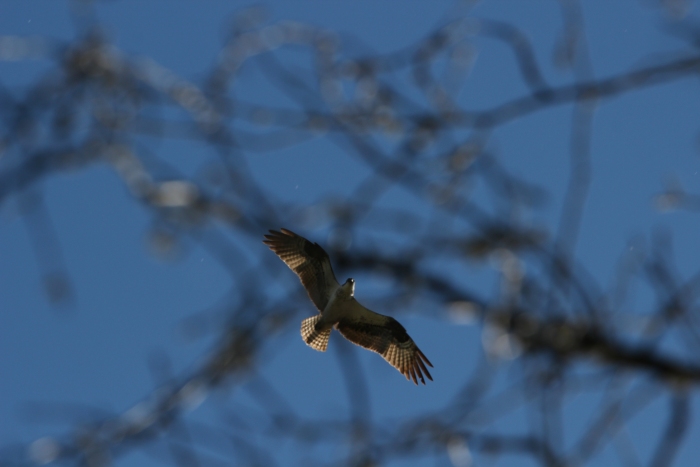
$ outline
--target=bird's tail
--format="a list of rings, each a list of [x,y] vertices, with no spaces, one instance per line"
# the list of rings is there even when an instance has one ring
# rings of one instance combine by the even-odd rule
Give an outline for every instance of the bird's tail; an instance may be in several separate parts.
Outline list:
[[[301,334],[303,339],[306,344],[318,351],[325,352],[326,350],[331,332],[331,328],[325,331],[317,331],[315,327],[322,317],[323,316],[319,314],[303,320],[301,326]]]

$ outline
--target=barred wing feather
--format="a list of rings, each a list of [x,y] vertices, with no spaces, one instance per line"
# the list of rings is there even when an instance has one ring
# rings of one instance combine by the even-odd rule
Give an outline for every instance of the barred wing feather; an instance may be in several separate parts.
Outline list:
[[[407,378],[417,384],[419,379],[425,385],[423,374],[432,381],[432,377],[425,365],[433,366],[410,337],[403,326],[393,318],[379,314],[365,308],[353,299],[353,310],[338,322],[337,328],[344,337],[356,344],[379,354]]]
[[[328,255],[323,248],[316,243],[312,243],[304,238],[285,228],[280,231],[270,230],[270,234],[266,234],[264,243],[276,254],[298,275],[310,298],[320,312],[324,310],[332,294],[339,285],[334,275]]]

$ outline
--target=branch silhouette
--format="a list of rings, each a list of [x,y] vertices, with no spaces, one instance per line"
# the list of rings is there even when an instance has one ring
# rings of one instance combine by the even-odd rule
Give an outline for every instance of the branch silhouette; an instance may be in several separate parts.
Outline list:
[[[209,251],[231,277],[233,285],[225,306],[225,324],[209,354],[189,373],[169,376],[139,403],[116,414],[98,414],[91,423],[76,423],[72,431],[0,449],[0,466],[58,463],[107,467],[133,451],[164,445],[155,455],[177,465],[278,464],[270,447],[284,441],[300,447],[334,447],[344,454],[330,462],[319,454],[310,464],[380,465],[405,458],[448,458],[453,465],[471,465],[472,454],[497,459],[509,455],[549,466],[595,464],[595,455],[613,445],[622,464],[672,465],[692,426],[690,392],[700,385],[700,273],[684,278],[677,274],[661,237],[653,239],[651,256],[622,251],[612,291],[575,254],[592,177],[590,166],[594,113],[612,99],[625,95],[642,96],[647,89],[698,76],[700,57],[695,49],[610,76],[593,78],[576,1],[563,10],[563,43],[553,45],[561,66],[577,68],[572,83],[549,85],[527,33],[514,25],[465,15],[396,53],[356,53],[351,39],[317,27],[289,21],[267,23],[256,9],[239,12],[216,61],[200,82],[191,82],[151,59],[119,51],[86,8],[73,11],[80,34],[69,44],[46,38],[0,36],[1,59],[19,61],[42,59],[49,69],[21,88],[0,86],[3,157],[0,161],[0,206],[16,200],[33,246],[48,300],[61,306],[77,296],[44,196],[44,180],[99,165],[120,179],[133,202],[143,207],[152,220],[151,245],[156,255],[166,255],[185,239]],[[391,313],[412,312],[451,327],[469,321],[481,331],[483,354],[455,398],[426,413],[385,420],[375,414],[369,381],[355,354],[336,348],[351,414],[314,420],[287,401],[284,388],[263,373],[267,346],[296,332],[307,297],[278,274],[274,257],[251,261],[240,239],[260,239],[268,229],[303,222],[305,215],[330,228],[328,251],[338,271],[389,278],[393,290],[373,299]],[[495,132],[507,124],[562,105],[574,105],[570,139],[570,173],[558,229],[536,226],[513,213],[537,211],[554,189],[526,181],[494,153],[491,144]],[[254,177],[246,161],[252,154],[295,146],[316,138],[331,143],[369,173],[343,200],[329,197],[311,205],[281,198]],[[473,64],[475,40],[496,40],[509,48],[525,88],[524,94],[477,110],[462,107],[457,95]],[[638,413],[658,398],[668,401],[668,418],[656,437],[656,446],[648,460],[635,450],[628,431]],[[166,155],[145,149],[144,139],[192,141],[202,147],[201,161],[210,171],[181,174]],[[209,425],[193,420],[191,414],[208,396],[234,389],[257,401],[258,406],[241,409],[235,401],[220,401],[222,420]],[[602,395],[602,402],[565,443],[560,427],[572,407],[567,400],[586,391]],[[236,79],[244,67],[254,67],[274,90],[288,96],[289,106],[267,105],[247,96],[246,82]],[[673,182],[654,200],[658,208],[698,211],[698,198]],[[475,267],[498,283],[494,290],[477,289],[461,276],[434,267],[436,259],[460,271]],[[379,198],[394,187],[408,192],[428,215],[383,206]],[[624,311],[633,279],[657,300],[650,313]],[[538,421],[518,435],[504,428],[522,409]],[[289,285],[288,293],[273,299],[265,292],[271,278]],[[296,62],[290,48],[313,57],[308,66]],[[495,380],[511,370],[519,376],[505,386]],[[677,352],[670,353],[662,343],[679,335]],[[484,186],[489,200],[473,195],[476,183]]]

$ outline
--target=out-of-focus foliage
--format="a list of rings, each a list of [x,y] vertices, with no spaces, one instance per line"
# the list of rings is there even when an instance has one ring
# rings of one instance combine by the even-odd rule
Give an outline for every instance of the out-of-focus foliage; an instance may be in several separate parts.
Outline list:
[[[575,254],[591,177],[592,117],[610,99],[700,73],[700,54],[656,60],[615,76],[591,80],[578,2],[563,2],[563,33],[552,54],[561,67],[574,70],[573,84],[555,87],[545,81],[525,32],[512,25],[468,16],[458,18],[402,50],[391,54],[347,54],[342,35],[297,22],[267,22],[259,9],[243,12],[233,20],[216,63],[199,82],[189,82],[147,57],[135,57],[115,47],[96,24],[72,43],[59,43],[48,38],[0,36],[1,60],[43,59],[52,65],[20,92],[0,87],[1,115],[0,203],[16,199],[33,242],[49,299],[61,304],[75,295],[38,181],[98,164],[117,173],[133,198],[155,219],[150,237],[155,254],[170,255],[185,237],[200,242],[227,265],[242,297],[232,309],[217,349],[189,376],[161,389],[124,414],[28,445],[29,458],[8,453],[0,465],[60,462],[94,466],[118,464],[119,456],[187,426],[187,411],[219,384],[236,385],[255,370],[261,342],[279,333],[297,332],[299,317],[288,300],[307,306],[303,293],[271,301],[266,295],[265,273],[240,269],[222,238],[198,234],[208,228],[258,238],[269,228],[292,227],[289,214],[313,216],[315,224],[330,226],[329,254],[340,271],[381,274],[400,284],[382,310],[429,304],[446,323],[468,321],[483,327],[484,360],[455,400],[436,413],[396,421],[391,427],[372,427],[361,417],[351,422],[309,420],[275,403],[262,418],[246,421],[247,428],[276,442],[352,446],[348,465],[379,465],[410,455],[428,456],[446,452],[453,465],[470,465],[473,453],[497,458],[509,453],[543,465],[584,465],[612,442],[626,465],[670,465],[689,427],[689,394],[700,382],[699,276],[677,277],[663,236],[646,253],[624,253],[615,288],[607,290],[590,277]],[[536,210],[551,190],[519,178],[489,150],[491,137],[502,125],[564,103],[573,106],[570,170],[564,205],[556,230],[530,223],[524,213]],[[246,159],[251,153],[294,145],[312,138],[327,138],[371,173],[346,200],[325,201],[312,207],[283,205],[251,176]],[[510,48],[527,93],[479,111],[465,109],[456,99],[476,55],[474,37],[491,37]],[[143,138],[184,139],[200,143],[215,172],[174,176],[164,154],[150,154],[139,143]],[[658,397],[671,401],[650,459],[640,459],[625,431],[637,412]],[[559,432],[569,406],[562,401],[581,391],[600,392],[602,401],[576,440],[563,447]],[[250,98],[237,75],[253,62],[293,105],[273,105]],[[522,436],[489,428],[489,420],[506,419],[518,407],[541,411],[541,423]],[[466,263],[497,269],[501,286],[493,291],[476,291],[452,273]],[[634,276],[656,297],[656,310],[643,316],[618,308]],[[654,201],[660,209],[681,208],[698,211],[699,198],[671,180]],[[396,185],[409,192],[425,206],[424,213],[379,207],[376,200]],[[169,444],[176,465],[208,465],[208,456],[184,435]],[[238,434],[239,457],[228,464],[270,465],[275,460]],[[516,360],[523,371],[522,385],[505,389],[497,384],[500,359]],[[373,231],[392,240],[390,249],[351,241]],[[658,343],[680,334],[679,351],[670,356]],[[306,52],[309,61],[291,66],[290,53]],[[674,15],[683,15],[679,2],[664,3]],[[433,266],[437,259],[450,265],[441,271]],[[691,28],[684,33],[696,40],[700,32]],[[268,388],[272,400],[285,390]],[[489,195],[475,196],[476,183]],[[361,408],[363,395],[350,403]],[[360,387],[363,378],[347,378]]]

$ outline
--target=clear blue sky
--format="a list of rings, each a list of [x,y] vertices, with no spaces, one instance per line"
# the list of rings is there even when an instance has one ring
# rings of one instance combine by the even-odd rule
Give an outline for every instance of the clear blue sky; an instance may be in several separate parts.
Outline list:
[[[66,307],[52,307],[43,292],[39,266],[15,197],[0,203],[0,447],[26,445],[40,437],[66,434],[81,422],[122,413],[149,395],[157,384],[147,361],[166,354],[175,375],[185,375],[197,366],[215,340],[218,323],[211,324],[204,338],[193,340],[184,331],[194,314],[217,311],[235,289],[222,265],[194,243],[184,245],[180,258],[165,261],[152,255],[146,242],[153,218],[130,194],[112,170],[96,165],[45,180],[41,184],[75,294],[75,303]],[[698,215],[682,211],[660,214],[652,202],[667,180],[676,180],[690,191],[700,192],[697,111],[700,101],[696,79],[684,79],[605,100],[594,116],[592,146],[592,182],[575,253],[603,290],[612,287],[621,251],[649,241],[655,228],[672,233],[678,275],[687,276],[698,268]],[[126,55],[149,57],[186,80],[199,84],[220,53],[228,20],[249,3],[236,1],[129,1],[103,2],[95,8],[108,39]],[[401,315],[401,321],[435,365],[433,383],[416,389],[375,355],[349,346],[341,348],[355,353],[369,382],[372,417],[389,425],[393,418],[443,408],[472,373],[483,352],[480,327],[450,322],[443,310],[426,311],[413,308]],[[269,22],[291,19],[336,31],[360,53],[389,52],[408,46],[468,9],[448,1],[325,1],[296,0],[268,2]],[[294,223],[302,207],[351,195],[370,170],[322,137],[280,150],[249,154],[249,163],[256,180],[274,194],[274,200],[297,209],[284,226],[325,244],[327,231],[310,223]],[[585,31],[593,76],[600,79],[653,63],[656,58],[691,51],[682,40],[664,33],[665,12],[635,0],[584,2]],[[526,180],[547,188],[552,196],[531,222],[556,230],[568,177],[572,105],[550,108],[497,128],[490,143],[503,165]],[[306,415],[347,414],[348,405],[336,352],[314,353],[299,339],[296,325],[262,351],[262,376]],[[513,23],[530,37],[546,80],[555,86],[573,82],[573,75],[553,65],[552,52],[562,26],[559,4],[553,1],[500,0],[479,2],[469,15]],[[482,37],[473,41],[478,54],[459,101],[467,109],[486,109],[528,93],[510,50],[502,43]],[[77,36],[67,1],[0,3],[0,35],[42,36],[69,41]],[[229,391],[223,387],[187,417],[209,425],[221,424],[220,406],[244,413],[257,411],[254,382]],[[194,174],[206,167],[201,145],[180,141],[150,139],[143,144],[184,173]],[[298,286],[290,272],[256,239],[240,238],[243,255],[250,266],[278,268],[270,293],[275,295]],[[667,402],[661,399],[635,419],[632,430],[643,460],[651,448],[643,440],[657,440],[656,431],[665,420]],[[16,94],[50,63],[46,59],[0,63],[0,81]],[[289,104],[251,69],[244,72],[235,87],[246,99],[281,107]],[[289,443],[270,453],[284,465],[302,465],[310,457],[331,462],[334,452],[306,452]],[[167,449],[155,447],[152,452],[135,449],[116,461],[116,465],[148,466],[169,463]],[[422,205],[400,189],[391,189],[380,201],[386,206],[420,210]],[[678,458],[678,465],[691,465],[700,455],[697,444],[700,428],[696,422]],[[366,284],[358,279],[357,298],[369,303],[393,284]],[[654,309],[653,296],[640,289],[640,295],[626,306],[645,312]],[[574,411],[566,424],[574,435],[587,413]],[[395,465],[435,465],[432,460],[408,458]],[[601,453],[600,462],[617,462],[610,450]],[[346,346],[337,333],[329,346]],[[314,313],[311,303],[298,316]],[[437,465],[451,465],[445,454]]]

